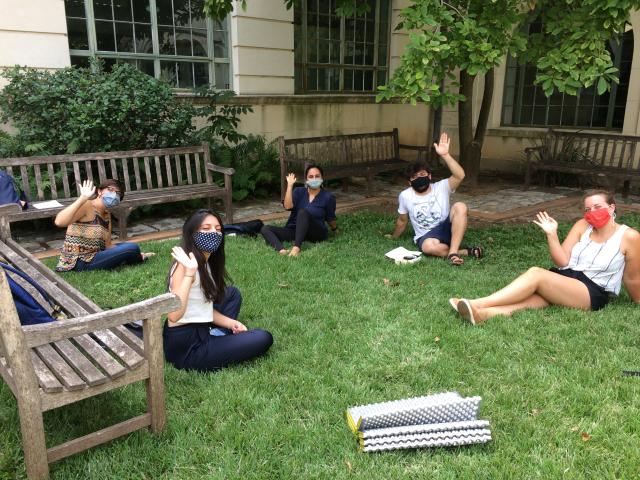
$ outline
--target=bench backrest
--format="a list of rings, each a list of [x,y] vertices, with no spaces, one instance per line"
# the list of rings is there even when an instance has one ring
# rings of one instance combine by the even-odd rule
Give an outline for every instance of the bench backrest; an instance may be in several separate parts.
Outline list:
[[[340,166],[396,159],[399,157],[398,150],[398,132],[395,128],[393,131],[361,134],[355,134],[289,139],[279,138],[280,161],[306,164],[317,163],[324,166],[336,165]]]
[[[589,132],[575,132],[559,131],[550,129],[547,133],[545,139],[546,150],[541,160],[548,162],[574,163],[578,165],[589,165],[628,170],[640,170],[640,162],[638,156],[637,146],[640,141],[640,136],[627,136]]]
[[[0,167],[17,180],[17,183],[32,201],[72,198],[79,195],[81,181],[91,177],[97,185],[109,177],[122,181],[126,192],[145,191],[181,185],[212,183],[211,173],[205,167],[205,163],[210,162],[208,143],[197,146],[157,149],[48,156],[20,157],[0,159]]]

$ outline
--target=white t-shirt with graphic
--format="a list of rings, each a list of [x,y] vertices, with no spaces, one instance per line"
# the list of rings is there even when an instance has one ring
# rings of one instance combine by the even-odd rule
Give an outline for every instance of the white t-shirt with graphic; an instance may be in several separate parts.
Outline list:
[[[425,195],[420,195],[416,193],[414,189],[410,187],[401,192],[399,196],[399,201],[398,214],[408,214],[415,233],[414,241],[416,241],[448,217],[450,212],[450,194],[453,192],[450,187],[448,179],[444,179],[432,184],[429,193]]]

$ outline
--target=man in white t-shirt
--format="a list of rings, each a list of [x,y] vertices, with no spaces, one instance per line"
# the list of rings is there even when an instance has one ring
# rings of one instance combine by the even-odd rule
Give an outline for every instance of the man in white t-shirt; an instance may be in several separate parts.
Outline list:
[[[461,202],[457,202],[450,206],[450,196],[458,187],[465,176],[463,168],[449,153],[450,138],[443,132],[438,143],[433,146],[452,174],[449,178],[431,184],[431,172],[426,164],[421,162],[412,165],[406,173],[411,186],[400,193],[399,198],[398,217],[394,231],[390,236],[396,239],[403,233],[410,219],[415,235],[413,240],[424,254],[447,258],[452,265],[461,265],[465,262],[461,257],[466,254],[478,258],[483,256],[483,248],[478,246],[460,246],[467,226],[467,206]]]

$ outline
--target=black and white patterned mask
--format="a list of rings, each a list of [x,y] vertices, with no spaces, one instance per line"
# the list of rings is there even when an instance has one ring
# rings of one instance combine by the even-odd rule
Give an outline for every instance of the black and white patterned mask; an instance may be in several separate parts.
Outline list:
[[[217,251],[221,244],[223,239],[223,234],[214,230],[213,232],[195,232],[193,237],[195,245],[200,251],[210,253]]]

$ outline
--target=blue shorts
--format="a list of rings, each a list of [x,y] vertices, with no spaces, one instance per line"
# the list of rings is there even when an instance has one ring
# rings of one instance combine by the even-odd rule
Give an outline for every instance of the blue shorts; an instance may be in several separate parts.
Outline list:
[[[425,234],[417,239],[415,242],[418,247],[422,250],[422,244],[426,239],[433,238],[439,240],[442,244],[450,245],[451,241],[451,222],[448,216],[445,220],[438,224]]]

